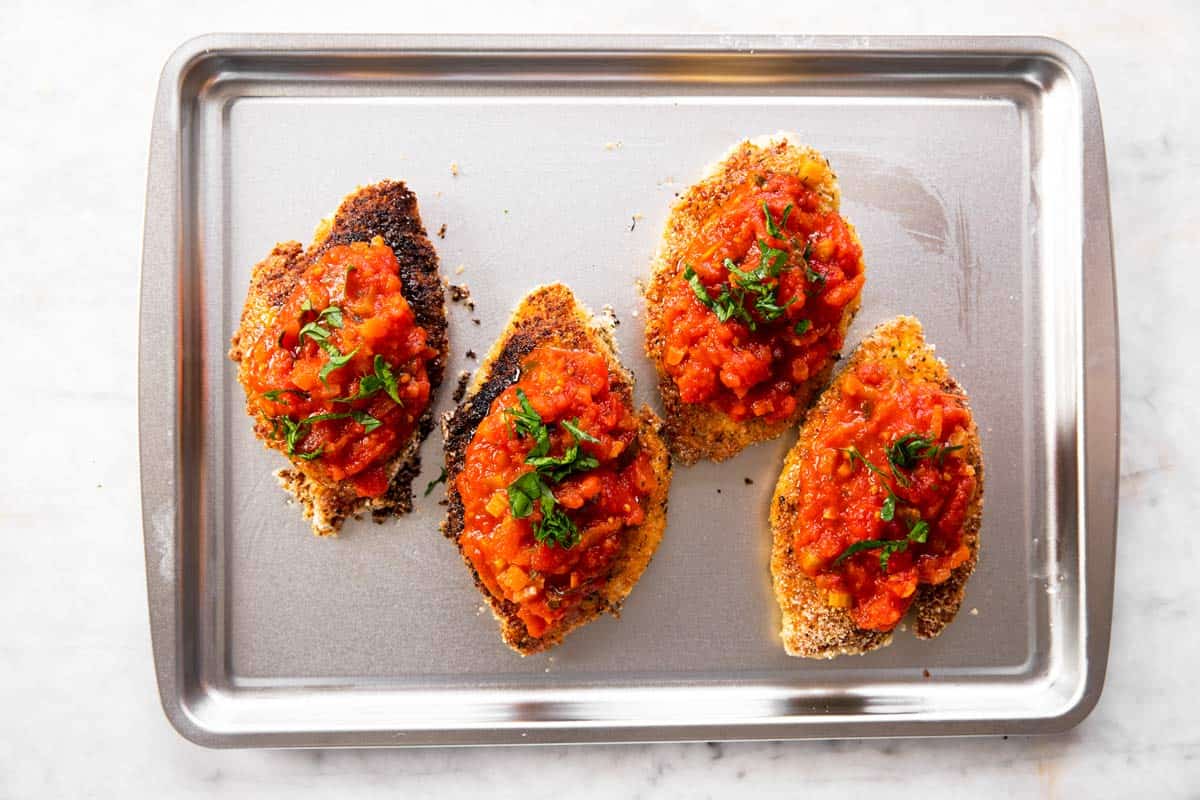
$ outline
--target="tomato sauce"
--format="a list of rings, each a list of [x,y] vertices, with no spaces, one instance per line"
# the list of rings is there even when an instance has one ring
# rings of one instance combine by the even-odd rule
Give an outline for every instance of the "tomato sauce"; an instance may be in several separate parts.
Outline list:
[[[398,261],[381,238],[332,247],[306,268],[273,319],[247,355],[244,383],[252,404],[266,421],[272,444],[306,463],[305,470],[330,481],[348,480],[361,497],[378,497],[388,489],[387,462],[407,443],[428,404],[431,390],[426,364],[438,354],[427,345],[426,330],[416,323],[413,311],[403,294]]]
[[[761,418],[780,421],[797,410],[796,388],[821,369],[843,344],[840,323],[845,309],[860,295],[864,280],[860,248],[847,222],[835,211],[821,211],[821,197],[793,175],[757,175],[733,192],[701,227],[700,233],[687,248],[665,293],[663,330],[667,331],[662,359],[684,402],[707,405],[736,419]],[[786,309],[773,319],[754,308],[759,295],[750,294],[743,304],[750,319],[732,318],[722,321],[714,309],[701,300],[685,275],[691,268],[711,300],[743,283],[728,270],[726,259],[746,273],[764,266],[764,246],[786,254],[786,264],[765,282],[774,292],[774,303]],[[764,202],[771,215],[770,224],[763,209]]]
[[[962,530],[977,488],[976,472],[963,455],[971,423],[970,413],[961,398],[930,384],[909,381],[891,374],[879,364],[865,363],[843,379],[842,402],[819,421],[810,456],[801,466],[799,520],[793,544],[798,566],[827,591],[828,604],[847,609],[858,628],[883,632],[892,629],[910,606],[919,584],[939,584],[971,556]],[[908,468],[891,468],[888,450],[915,434],[934,447]],[[885,571],[881,562],[882,548],[864,549],[836,562],[851,545],[867,540],[908,541],[902,550],[890,553]],[[893,520],[881,518],[890,488],[896,498]],[[928,525],[925,542],[913,541],[909,535],[921,521]],[[851,448],[885,474],[879,475],[846,451]]]
[[[648,454],[637,447],[637,418],[623,397],[613,389],[605,360],[596,353],[542,346],[523,358],[520,379],[496,398],[465,451],[464,466],[454,482],[464,508],[464,527],[459,543],[492,596],[513,602],[531,637],[539,637],[574,610],[596,602],[596,593],[603,587],[624,544],[626,529],[644,522],[647,500],[657,483]],[[578,542],[570,546],[536,540],[535,531],[545,520],[541,507],[535,503],[531,516],[515,518],[507,487],[534,468],[524,461],[535,445],[532,436],[522,436],[514,425],[514,413],[522,409],[520,391],[549,430],[551,456],[561,456],[573,443],[597,462],[595,467],[550,483],[556,503],[578,529]],[[571,423],[597,441],[577,440],[563,422]]]

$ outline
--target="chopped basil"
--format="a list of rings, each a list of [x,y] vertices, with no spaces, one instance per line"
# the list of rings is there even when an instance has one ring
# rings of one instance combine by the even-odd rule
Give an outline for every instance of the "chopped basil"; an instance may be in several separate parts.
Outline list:
[[[588,471],[599,466],[598,460],[592,456],[585,454],[581,454],[577,440],[559,457],[546,456],[534,457],[527,457],[525,462],[533,466],[540,472],[546,475],[554,482],[560,482],[571,474]]]
[[[332,372],[348,363],[358,350],[357,347],[349,353],[342,354],[331,344],[326,343],[323,347],[329,355],[329,361],[323,366],[318,375],[323,384],[328,385],[328,377]]]
[[[815,287],[820,287],[824,285],[826,281],[825,275],[813,269],[806,261],[805,266],[805,276],[807,281]]]
[[[358,389],[354,395],[344,398],[337,398],[332,402],[347,403],[357,400],[368,398],[381,391],[385,391],[392,400],[403,408],[404,404],[398,393],[399,385],[398,381],[390,366],[382,356],[377,354],[374,358],[373,365],[373,373],[364,374],[360,379]]]
[[[690,285],[694,293],[699,301],[710,308],[712,308],[712,300],[703,284],[694,270],[690,265],[685,265],[683,276]]]
[[[322,383],[328,385],[327,377],[333,370],[345,365],[357,351],[357,348],[344,356],[330,340],[331,332],[321,324],[327,323],[334,328],[343,328],[343,318],[341,309],[334,304],[319,312],[318,319],[304,325],[299,332],[298,341],[302,343],[305,337],[312,339],[330,357],[330,361],[323,367],[319,374]],[[307,298],[302,306],[302,311],[313,310]]]
[[[950,446],[938,446],[933,438],[912,432],[899,438],[887,449],[887,456],[894,473],[896,469],[912,470],[921,459],[936,460],[939,465],[943,463],[946,454],[961,449],[962,445]]]
[[[510,484],[507,488],[511,512],[514,518],[521,519],[529,517],[533,511],[534,502],[537,501],[550,491],[536,469],[520,476]]]
[[[340,329],[343,328],[342,310],[337,306],[330,306],[320,313],[319,319],[327,321],[332,327]]]
[[[855,460],[861,461],[869,470],[879,476],[880,482],[887,494],[886,498],[879,513],[880,519],[890,522],[894,517],[896,506],[899,499],[887,481],[887,474],[864,457],[855,446],[840,449],[850,457],[851,463]]]
[[[849,546],[832,562],[832,566],[837,566],[856,553],[876,549],[880,549],[880,567],[882,572],[886,574],[891,555],[905,551],[911,543],[923,543],[927,541],[929,526],[926,521],[918,519],[910,526],[906,538],[895,540],[880,540],[872,539],[859,541]]]
[[[784,229],[788,217],[793,209],[793,205],[789,203],[785,208],[778,226],[775,223],[772,216],[766,201],[762,201],[762,207],[767,231],[773,238],[782,239],[786,234]]]
[[[362,411],[355,411],[350,414],[355,421],[364,427],[364,433],[370,433],[382,425],[382,421]]]
[[[512,420],[516,435],[520,438],[532,438],[535,444],[525,458],[525,463],[533,467],[532,471],[524,473],[509,484],[507,491],[510,512],[515,519],[523,519],[532,516],[536,504],[541,508],[541,520],[534,525],[534,539],[544,544],[570,548],[579,542],[580,536],[577,527],[558,506],[550,484],[560,482],[572,474],[586,472],[600,466],[597,458],[580,450],[580,441],[598,442],[598,439],[580,428],[577,420],[559,422],[572,438],[572,444],[559,456],[549,456],[550,434],[549,427],[533,407],[524,391],[518,387],[516,392],[519,408],[505,408],[505,412]]]
[[[881,507],[879,515],[881,520],[886,521],[890,521],[894,518],[897,496],[893,493],[889,493]]]
[[[794,332],[798,335],[804,335],[809,331],[812,325],[811,320],[807,319],[801,319],[794,325]]]
[[[296,452],[296,448],[306,435],[310,426],[317,422],[344,419],[352,419],[364,427],[364,432],[368,433],[378,428],[383,422],[362,411],[353,411],[344,413],[324,413],[314,414],[297,421],[285,416],[275,418],[272,422],[283,428],[287,454],[311,461],[324,453],[323,448],[315,452],[303,453]],[[278,438],[276,426],[273,430],[273,437]]]
[[[578,427],[578,419],[574,420],[563,420],[560,424],[575,436],[577,440],[588,441],[594,443],[598,443],[599,439],[589,434]]]
[[[306,324],[299,330],[298,341],[302,342],[306,336],[321,345],[327,342],[331,332],[321,326],[320,321],[314,321]]]
[[[440,472],[439,476],[435,479],[429,482],[426,487],[424,492],[424,496],[429,496],[437,485],[445,483],[448,477],[446,469],[443,467]]]
[[[276,389],[263,392],[262,396],[274,402],[278,402],[284,394],[295,394],[303,399],[307,399],[311,396],[306,392],[302,390],[289,388],[283,389]]]
[[[777,300],[778,277],[787,266],[789,258],[788,251],[770,246],[765,240],[758,239],[760,258],[758,266],[751,270],[742,270],[732,259],[726,258],[723,265],[729,274],[729,284],[722,287],[717,297],[711,297],[691,265],[685,265],[683,277],[690,285],[698,300],[715,313],[721,323],[735,318],[746,324],[750,330],[755,331],[758,323],[747,307],[749,304],[764,322],[772,322],[783,316],[787,308],[798,299],[794,298],[781,305]]]
[[[534,532],[535,539],[544,544],[556,544],[564,549],[569,549],[579,543],[581,536],[575,523],[562,511],[555,505],[544,515],[542,523]]]
[[[522,389],[518,388],[516,392],[520,407],[519,411],[511,408],[504,410],[512,418],[519,438],[532,437],[535,442],[534,448],[529,452],[529,457],[537,457],[545,455],[549,450],[550,444],[548,427],[544,424],[540,416],[532,406],[526,394]]]

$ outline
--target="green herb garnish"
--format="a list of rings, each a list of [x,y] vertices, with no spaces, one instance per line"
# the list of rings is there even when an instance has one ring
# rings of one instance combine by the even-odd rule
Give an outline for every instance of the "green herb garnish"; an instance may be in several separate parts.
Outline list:
[[[578,419],[574,420],[563,420],[560,424],[575,436],[577,440],[588,441],[594,443],[599,443],[599,439],[589,434],[578,427]]]
[[[360,348],[356,348],[347,354],[342,354],[330,343],[328,347],[324,347],[329,356],[329,361],[323,366],[318,375],[323,384],[328,385],[328,377],[332,372],[348,363]]]
[[[753,330],[755,324],[752,317],[746,311],[731,295],[728,288],[723,286],[719,294],[716,298],[711,297],[696,273],[690,265],[685,265],[683,276],[690,285],[698,300],[709,309],[723,322],[735,317],[743,320]]]
[[[757,241],[760,251],[760,263],[754,270],[742,270],[730,259],[725,259],[724,265],[730,277],[729,284],[722,287],[717,297],[711,297],[691,265],[685,265],[683,276],[691,286],[698,300],[715,313],[721,323],[735,318],[745,323],[750,330],[756,330],[757,322],[747,308],[748,302],[764,322],[771,322],[781,317],[796,298],[780,305],[777,299],[777,279],[787,264],[789,256],[787,251],[772,247],[761,239]]]
[[[349,362],[358,349],[344,355],[330,340],[331,331],[324,327],[323,322],[339,329],[343,327],[342,311],[337,305],[331,305],[319,313],[317,319],[304,325],[299,332],[298,341],[302,343],[305,337],[312,339],[331,358],[318,374],[323,384],[328,385],[328,377],[331,372]],[[302,306],[302,311],[313,310],[307,298]]]
[[[281,398],[284,394],[294,394],[305,400],[309,399],[310,395],[306,392],[302,390],[289,388],[283,389],[276,389],[263,392],[262,396],[274,402],[279,402]]]
[[[798,335],[803,335],[809,331],[812,325],[811,320],[807,319],[801,319],[794,325],[794,332]]]
[[[851,462],[858,459],[872,472],[879,476],[881,484],[888,494],[879,512],[880,520],[891,521],[894,517],[896,506],[899,499],[887,481],[888,474],[865,458],[855,446],[844,448],[838,448],[849,455]]]
[[[784,229],[788,217],[793,209],[793,205],[790,202],[785,208],[777,227],[774,221],[766,201],[762,201],[762,209],[768,234],[774,238],[781,239],[785,237],[786,233]]]
[[[443,467],[438,477],[427,484],[424,492],[424,496],[428,497],[437,485],[445,483],[448,477],[446,469]]]
[[[535,539],[544,544],[556,544],[564,549],[569,549],[579,543],[581,537],[576,524],[556,505],[551,507],[548,513],[544,511],[542,523],[534,532]]]
[[[927,541],[929,526],[926,521],[918,519],[910,526],[906,538],[895,540],[882,540],[870,539],[857,542],[851,545],[845,550],[832,562],[832,566],[837,566],[856,553],[876,549],[880,549],[880,568],[883,573],[887,574],[890,557],[895,553],[904,552],[908,547],[910,543],[923,543]]]
[[[338,398],[332,402],[347,403],[372,396],[380,391],[385,391],[394,402],[403,407],[403,403],[398,393],[399,383],[389,364],[382,356],[377,354],[374,358],[373,365],[373,373],[364,374],[360,379],[358,390],[354,395],[344,398]]]
[[[893,468],[906,469],[910,470],[915,467],[918,461],[925,459],[935,460],[940,465],[944,462],[945,454],[961,449],[962,445],[952,446],[938,446],[933,438],[915,433],[908,433],[898,439],[887,449],[887,457]]]
[[[600,466],[597,459],[581,450],[580,441],[596,442],[600,440],[578,427],[578,420],[559,422],[572,438],[572,444],[559,456],[548,456],[550,445],[549,427],[533,407],[524,391],[518,387],[516,394],[520,407],[505,409],[505,413],[512,419],[516,435],[520,438],[532,438],[535,443],[524,461],[534,469],[522,474],[507,487],[510,512],[515,519],[523,519],[532,515],[536,504],[540,506],[542,518],[534,527],[534,535],[537,542],[569,548],[579,542],[579,532],[575,525],[558,506],[550,485],[561,481],[572,474],[585,472]]]
[[[826,277],[812,268],[806,261],[805,266],[805,276],[807,281],[817,287],[820,287],[824,285],[826,281]]]
[[[516,393],[521,409],[505,408],[505,413],[511,416],[518,438],[532,437],[536,444],[527,457],[540,457],[548,453],[550,445],[549,430],[531,404],[523,389],[517,388]]]
[[[514,518],[521,519],[527,518],[532,514],[535,502],[541,500],[544,507],[547,501],[543,498],[549,497],[549,505],[552,506],[555,502],[549,487],[545,483],[539,473],[535,470],[523,474],[513,481],[507,488],[511,512]]]
[[[306,460],[312,460],[323,454],[323,449],[314,452],[304,453],[296,453],[296,448],[307,433],[310,426],[317,422],[344,419],[352,419],[364,427],[364,432],[369,433],[379,427],[383,422],[361,410],[343,413],[323,413],[312,415],[296,421],[287,416],[278,417],[272,420],[274,425],[272,435],[277,439],[280,426],[283,430],[287,453]]]

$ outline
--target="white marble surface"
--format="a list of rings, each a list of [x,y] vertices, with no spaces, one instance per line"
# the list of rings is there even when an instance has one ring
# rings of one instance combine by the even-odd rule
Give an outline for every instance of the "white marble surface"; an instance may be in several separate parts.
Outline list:
[[[242,3],[214,0],[168,11],[151,2],[58,4],[0,2],[0,217],[6,230],[3,387],[7,397],[0,507],[0,797],[318,797],[528,795],[532,787],[568,787],[570,797],[850,796],[879,787],[971,797],[1200,796],[1200,696],[1195,689],[1198,559],[1194,530],[1200,491],[1192,461],[1200,374],[1190,357],[1200,315],[1200,205],[1200,114],[1196,100],[1200,5],[1180,1],[956,3],[839,2],[814,11],[802,3],[701,1],[686,9],[663,3],[572,10],[564,3],[351,4]],[[154,88],[163,59],[182,39],[210,30],[609,32],[1040,33],[1064,38],[1089,58],[1099,85],[1107,135],[1120,293],[1123,370],[1121,517],[1112,648],[1107,686],[1095,712],[1071,733],[1047,738],[412,751],[216,752],[190,745],[171,730],[157,705],[148,635],[137,489],[135,394],[136,310],[146,153]]]

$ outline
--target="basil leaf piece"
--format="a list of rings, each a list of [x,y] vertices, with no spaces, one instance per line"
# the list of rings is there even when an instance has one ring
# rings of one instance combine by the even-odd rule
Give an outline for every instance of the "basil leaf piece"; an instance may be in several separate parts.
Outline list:
[[[923,459],[929,459],[936,460],[939,466],[943,463],[946,454],[961,449],[963,445],[949,446],[938,446],[934,438],[913,432],[911,432],[901,437],[888,448],[887,455],[889,462],[896,468],[910,470],[916,466],[917,462]]]
[[[794,332],[798,335],[803,335],[809,331],[812,325],[811,320],[807,319],[801,319],[794,325]]]
[[[560,546],[564,549],[568,549],[578,544],[581,537],[577,525],[558,508],[554,507],[544,517],[541,523],[534,532],[535,539],[543,544]]]
[[[343,403],[349,403],[356,400],[368,398],[381,391],[385,391],[392,400],[403,408],[404,404],[398,393],[399,384],[391,368],[383,357],[377,354],[374,358],[373,365],[374,372],[361,376],[358,388],[355,394],[345,398],[337,398],[332,402]]]
[[[807,281],[815,287],[818,288],[823,287],[826,281],[826,277],[822,273],[818,272],[806,263],[805,268],[805,276]]]
[[[845,448],[837,448],[848,454],[852,463],[857,460],[880,478],[880,482],[887,494],[884,502],[879,513],[880,519],[890,522],[894,517],[896,505],[900,498],[894,492],[887,480],[887,473],[866,459],[855,446]]]
[[[355,411],[350,414],[356,422],[364,427],[364,433],[369,433],[382,426],[382,421],[363,411]]]
[[[700,302],[711,309],[713,308],[713,302],[705,287],[694,270],[690,265],[685,265],[685,269],[683,275],[684,279],[688,282],[697,298]]]
[[[521,519],[528,517],[532,514],[534,501],[550,493],[538,474],[535,470],[521,475],[508,486],[507,490],[511,512],[514,518]]]
[[[785,208],[780,221],[779,226],[775,224],[767,203],[764,199],[762,203],[762,209],[768,234],[775,238],[781,239],[785,237],[786,233],[784,229],[788,217],[793,209],[793,204],[789,203]]]
[[[889,493],[884,502],[879,513],[880,519],[884,521],[891,521],[894,517],[896,505],[896,494]]]
[[[332,372],[348,363],[360,348],[357,347],[349,353],[342,355],[331,343],[325,348],[329,356],[329,361],[323,366],[318,375],[323,384],[328,385],[328,377]]]
[[[310,395],[306,392],[302,390],[289,388],[283,389],[276,389],[263,392],[262,396],[274,402],[278,402],[283,395],[290,394],[296,395],[303,399],[309,399]]]
[[[305,324],[300,330],[298,336],[298,342],[302,342],[306,336],[316,342],[320,345],[328,340],[330,332],[321,326],[319,322],[316,321]]]
[[[904,539],[892,540],[862,540],[851,545],[845,550],[832,562],[831,566],[837,566],[853,555],[857,553],[869,550],[880,549],[880,566],[882,573],[887,574],[891,555],[907,550],[910,543],[926,543],[930,524],[918,518],[912,525]]]
[[[331,305],[320,313],[319,318],[327,321],[332,327],[340,329],[343,328],[342,310],[337,305]]]
[[[560,423],[567,430],[578,440],[583,441],[588,441],[594,443],[599,443],[599,439],[589,434],[578,427],[578,419],[573,420],[564,420]]]
[[[428,497],[438,484],[442,484],[446,482],[448,477],[446,469],[443,466],[438,477],[428,483],[424,491],[424,496]]]
[[[540,416],[533,407],[523,389],[519,388],[515,391],[521,408],[517,409],[511,408],[505,409],[505,413],[513,419],[513,423],[519,438],[534,438],[535,444],[528,456],[533,457],[540,457],[549,452],[550,444],[548,428],[543,422]]]

